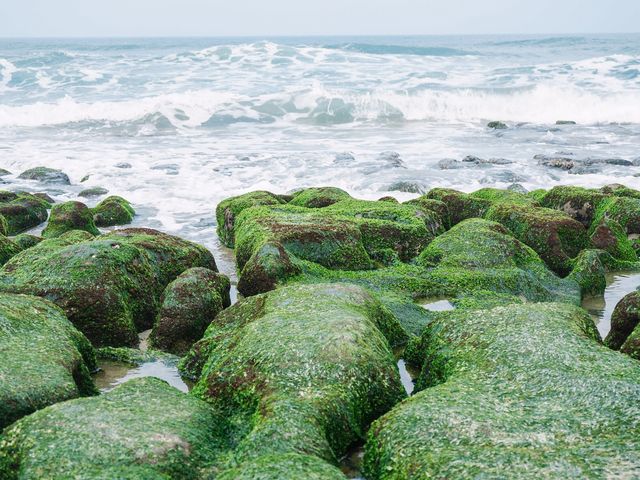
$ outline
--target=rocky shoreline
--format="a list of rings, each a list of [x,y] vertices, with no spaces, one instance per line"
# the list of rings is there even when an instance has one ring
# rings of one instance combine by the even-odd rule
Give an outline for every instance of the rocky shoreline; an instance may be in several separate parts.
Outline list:
[[[232,305],[229,278],[219,273],[213,255],[199,244],[148,228],[127,227],[135,217],[135,208],[124,198],[109,195],[92,208],[79,201],[56,203],[37,187],[70,181],[62,171],[39,167],[18,176],[33,181],[33,193],[0,191],[0,429],[0,478],[345,479],[339,460],[364,442],[363,476],[368,479],[477,478],[631,478],[640,475],[640,293],[630,291],[614,309],[610,332],[603,341],[591,317],[579,306],[583,297],[604,292],[608,272],[640,271],[640,192],[617,184],[591,190],[574,186],[532,191],[485,188],[469,194],[438,187],[402,204],[392,197],[366,202],[334,187],[309,188],[283,195],[260,190],[224,200],[216,208],[218,236],[236,255],[240,300]],[[165,355],[181,357],[177,369],[195,386],[186,394],[155,378],[137,378],[100,393],[92,376],[102,358],[135,364]],[[418,372],[414,389],[408,397],[398,370],[398,350],[403,364]],[[423,299],[446,300],[451,309],[422,308]],[[109,191],[102,187],[80,193],[81,198],[103,198]],[[150,330],[148,352],[137,350],[140,332]],[[30,231],[47,223],[39,236]]]

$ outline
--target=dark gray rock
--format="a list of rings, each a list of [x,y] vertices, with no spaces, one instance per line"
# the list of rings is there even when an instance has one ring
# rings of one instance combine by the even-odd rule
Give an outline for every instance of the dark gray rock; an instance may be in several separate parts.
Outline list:
[[[507,190],[519,193],[526,194],[529,192],[525,187],[518,183],[510,184],[507,188]]]
[[[120,162],[116,164],[115,165],[116,168],[124,169],[128,169],[132,168],[132,165],[130,163],[124,162]]]
[[[397,191],[401,192],[410,193],[422,194],[426,193],[427,189],[425,185],[419,182],[411,181],[397,181],[388,186],[385,190],[388,191]]]
[[[60,170],[46,167],[35,167],[21,173],[18,178],[22,179],[38,181],[43,183],[60,184],[69,185],[70,181],[69,176]]]
[[[383,161],[393,168],[406,168],[402,159],[401,158],[399,153],[391,151],[387,151],[381,153],[378,157],[379,160]]]
[[[556,125],[576,125],[576,122],[571,120],[558,120],[557,122],[556,120]]]
[[[489,128],[494,129],[506,129],[508,128],[506,124],[500,121],[492,121],[487,124],[488,129]]]
[[[356,159],[355,159],[354,155],[348,152],[343,152],[335,155],[335,157],[333,161],[334,164],[341,165],[349,165],[354,163]]]
[[[455,159],[447,158],[446,158],[439,161],[438,161],[437,165],[441,170],[445,170],[458,169],[465,168],[466,165],[462,162]]]
[[[86,189],[80,192],[77,196],[87,198],[101,196],[106,194],[110,191],[102,187],[91,187],[93,188]]]
[[[563,170],[569,170],[575,167],[576,163],[574,159],[563,156],[551,156],[541,154],[533,156],[536,161],[537,160],[539,165],[546,166],[551,168],[555,168]]]

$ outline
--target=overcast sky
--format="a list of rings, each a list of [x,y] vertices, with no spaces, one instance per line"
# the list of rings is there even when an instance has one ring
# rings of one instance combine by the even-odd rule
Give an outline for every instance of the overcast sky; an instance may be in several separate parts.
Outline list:
[[[450,34],[533,33],[636,32],[640,30],[640,0],[223,0],[0,0],[0,37],[31,36],[215,36],[244,35],[257,36],[302,35],[417,34]]]

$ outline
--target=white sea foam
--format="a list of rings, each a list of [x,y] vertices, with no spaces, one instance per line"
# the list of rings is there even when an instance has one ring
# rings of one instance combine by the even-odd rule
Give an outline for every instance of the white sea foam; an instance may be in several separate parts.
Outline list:
[[[4,58],[0,58],[0,92],[8,88],[8,85],[11,80],[13,75],[17,70],[14,64]]]

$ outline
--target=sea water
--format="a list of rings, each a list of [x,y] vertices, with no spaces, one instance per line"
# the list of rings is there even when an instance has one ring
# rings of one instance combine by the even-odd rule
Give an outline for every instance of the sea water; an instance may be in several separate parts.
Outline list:
[[[62,39],[0,40],[0,166],[16,173],[39,164],[59,168],[70,175],[73,186],[49,188],[57,200],[74,199],[81,189],[100,185],[133,201],[139,214],[135,222],[199,241],[211,248],[227,274],[233,270],[231,258],[215,237],[215,206],[222,198],[258,189],[285,192],[305,186],[335,185],[361,197],[373,199],[390,194],[402,200],[416,194],[395,191],[397,182],[411,182],[414,192],[438,186],[468,191],[487,186],[506,187],[516,182],[528,189],[564,184],[595,186],[617,182],[640,188],[640,145],[640,35],[375,37],[335,38]],[[598,164],[574,173],[540,165],[535,155],[557,155],[580,159],[596,159]],[[496,163],[454,162],[469,155],[503,159]],[[504,131],[485,127],[490,120],[501,120],[510,127]],[[14,177],[3,177],[11,190],[28,186]],[[569,125],[556,125],[557,120],[577,122]]]

